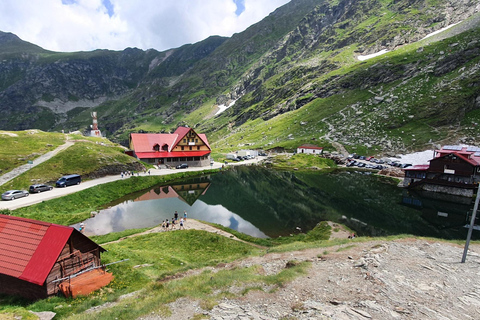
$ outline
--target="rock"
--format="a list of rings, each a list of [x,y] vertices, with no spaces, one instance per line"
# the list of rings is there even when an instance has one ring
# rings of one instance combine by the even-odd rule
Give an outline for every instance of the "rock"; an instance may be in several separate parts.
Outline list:
[[[42,312],[37,312],[29,311],[33,314],[37,316],[39,320],[50,320],[54,318],[56,314],[55,312],[46,311]]]

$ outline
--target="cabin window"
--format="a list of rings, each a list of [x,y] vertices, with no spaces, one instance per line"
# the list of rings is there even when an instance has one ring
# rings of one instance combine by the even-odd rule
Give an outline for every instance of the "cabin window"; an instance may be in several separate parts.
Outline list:
[[[200,150],[200,146],[197,146],[197,150]]]
[[[153,146],[153,150],[155,151],[159,151],[160,147],[158,144],[156,144]]]
[[[190,146],[189,148],[190,152],[192,150],[192,146]]]
[[[183,151],[184,150],[184,146],[181,146],[181,150]]]
[[[169,145],[165,144],[162,146],[162,150],[164,151],[168,151],[168,146]]]
[[[186,143],[187,141],[187,139],[183,139],[183,142]]]
[[[195,139],[195,142],[198,143],[198,139]]]

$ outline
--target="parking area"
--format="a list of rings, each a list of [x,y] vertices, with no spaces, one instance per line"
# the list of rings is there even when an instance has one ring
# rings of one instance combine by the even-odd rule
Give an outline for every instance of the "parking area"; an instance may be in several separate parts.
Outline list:
[[[378,159],[372,156],[364,156],[353,154],[347,157],[346,162],[346,167],[356,167],[368,169],[381,170],[389,167],[406,168],[413,165],[410,163],[403,163],[397,160],[393,160],[385,158]]]

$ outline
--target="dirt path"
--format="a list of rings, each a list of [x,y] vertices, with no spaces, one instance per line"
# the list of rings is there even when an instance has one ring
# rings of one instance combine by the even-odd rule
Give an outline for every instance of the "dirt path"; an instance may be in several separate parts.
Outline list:
[[[232,234],[223,230],[202,222],[198,220],[194,219],[188,218],[184,225],[184,229],[187,230],[193,229],[196,230],[202,230],[217,234],[234,240],[242,242],[247,243],[254,246],[261,247],[251,243],[245,241],[238,238]],[[170,231],[165,231],[162,226],[158,226],[144,232],[139,233],[124,237],[118,240],[102,244],[103,245],[107,245],[107,244],[119,242],[125,239],[141,235],[153,233],[164,232],[170,232],[181,231],[178,225],[173,229],[168,230]]]

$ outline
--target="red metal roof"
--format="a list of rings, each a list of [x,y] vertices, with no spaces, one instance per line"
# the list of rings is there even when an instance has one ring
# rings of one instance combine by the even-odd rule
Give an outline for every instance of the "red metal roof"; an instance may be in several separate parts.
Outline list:
[[[175,134],[159,134],[137,133],[132,133],[131,137],[135,151],[135,153],[144,152],[152,152],[155,145],[158,144],[161,149],[165,144],[168,145],[168,152],[173,148],[177,135]]]
[[[310,149],[323,150],[323,147],[319,147],[314,145],[305,144],[307,145],[302,145],[297,148]]]
[[[195,157],[204,156],[211,153],[211,151],[178,151],[174,152],[136,152],[136,154],[139,159],[158,158],[184,157]]]
[[[21,279],[42,286],[70,236],[74,230],[74,228],[28,219],[4,215],[0,215],[0,273]]]
[[[462,159],[475,166],[480,166],[480,148],[476,147],[460,146],[445,146],[439,150],[435,150],[435,158],[439,158],[453,153],[454,154],[462,157]]]
[[[438,159],[445,157],[451,154],[455,155],[456,156],[466,162],[472,165],[473,166],[480,166],[480,164],[476,159],[472,158],[468,158],[468,154],[466,157],[463,153],[454,152],[450,152],[447,154],[442,154],[431,160],[430,161],[430,162],[435,161]]]
[[[176,145],[183,139],[188,132],[194,131],[197,135],[205,144],[211,150],[208,140],[205,134],[199,134],[195,132],[192,128],[184,127],[178,127],[173,134],[160,134],[138,133],[131,133],[131,140],[136,154],[143,153],[154,153],[154,146],[158,144],[160,149],[161,150],[164,145],[168,145],[168,152],[171,152]],[[144,157],[138,157],[141,158],[146,158]]]
[[[19,279],[40,285],[42,286],[68,240],[73,231],[72,227],[61,226],[52,224],[46,231],[38,246],[34,252]]]

